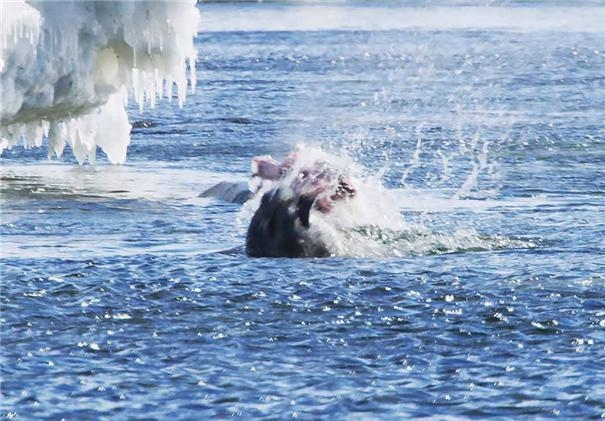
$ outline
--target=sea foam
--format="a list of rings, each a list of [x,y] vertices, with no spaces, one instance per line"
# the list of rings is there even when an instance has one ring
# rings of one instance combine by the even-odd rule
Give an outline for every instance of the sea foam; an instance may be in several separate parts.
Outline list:
[[[95,161],[98,145],[113,163],[124,163],[131,127],[125,110],[129,96],[141,107],[154,106],[158,97],[172,99],[175,84],[179,106],[184,102],[188,85],[195,89],[195,50],[193,40],[198,28],[199,14],[194,0],[118,2],[98,1],[63,1],[57,2],[15,0],[1,3],[0,48],[0,88],[2,99],[0,110],[0,152],[21,142],[27,147],[41,146],[44,135],[48,138],[49,156],[61,154],[68,143],[79,163]]]

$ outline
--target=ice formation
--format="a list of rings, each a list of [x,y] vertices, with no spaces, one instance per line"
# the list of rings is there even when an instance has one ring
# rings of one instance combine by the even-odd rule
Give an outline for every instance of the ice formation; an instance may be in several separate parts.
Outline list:
[[[191,89],[195,89],[195,50],[193,39],[197,31],[199,16],[195,0],[167,1],[74,1],[14,0],[0,3],[0,147],[0,151],[21,142],[27,147],[40,146],[45,135],[48,140],[49,156],[62,154],[65,144],[69,143],[79,163],[94,162],[98,145],[113,163],[121,163],[125,160],[130,130],[125,105],[131,96],[142,109],[146,105],[153,107],[157,98],[172,98],[175,84],[179,105],[184,102],[189,79]]]

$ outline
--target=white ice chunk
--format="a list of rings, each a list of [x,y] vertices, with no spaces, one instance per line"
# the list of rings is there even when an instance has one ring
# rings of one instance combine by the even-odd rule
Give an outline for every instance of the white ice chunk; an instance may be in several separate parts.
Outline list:
[[[101,147],[112,162],[121,163],[125,160],[130,128],[125,108],[127,98],[124,93],[132,96],[141,109],[145,106],[154,107],[158,96],[166,93],[170,101],[175,82],[180,107],[185,100],[188,80],[194,90],[196,52],[193,39],[197,31],[199,16],[195,0],[118,2],[114,1],[71,1],[51,2],[39,0],[0,2],[0,92],[2,100],[0,107],[0,152],[23,141],[25,147],[40,146],[45,135],[48,139],[49,155],[60,155],[68,142],[79,162],[94,162],[97,146]]]

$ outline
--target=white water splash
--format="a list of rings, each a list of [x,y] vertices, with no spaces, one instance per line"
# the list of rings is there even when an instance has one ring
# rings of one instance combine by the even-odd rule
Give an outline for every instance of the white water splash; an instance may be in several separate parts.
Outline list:
[[[199,16],[195,0],[118,2],[98,1],[72,1],[56,2],[15,0],[1,3],[0,58],[2,105],[0,112],[0,152],[21,142],[26,147],[41,146],[43,137],[48,136],[49,155],[60,156],[67,142],[80,163],[95,161],[97,145],[101,148],[113,163],[124,163],[130,138],[130,127],[125,107],[130,94],[140,107],[154,106],[158,97],[172,98],[175,84],[180,106],[184,102],[189,78],[191,89],[195,88],[195,51],[193,38],[197,32]]]
[[[420,193],[405,189],[388,189],[383,185],[380,173],[370,174],[359,164],[346,155],[330,154],[321,149],[300,144],[296,150],[297,160],[288,175],[278,181],[279,190],[288,190],[301,169],[312,167],[317,162],[328,163],[335,173],[344,175],[357,192],[354,198],[334,201],[332,209],[327,213],[311,211],[310,222],[312,235],[320,237],[335,256],[363,257],[394,257],[505,249],[510,248],[530,248],[536,246],[529,240],[511,238],[501,235],[490,236],[484,235],[469,227],[456,227],[446,230],[440,227],[406,221],[401,209],[411,209],[417,213],[448,212],[461,208],[476,209],[480,206],[487,207],[500,205],[492,202],[428,197],[428,192]],[[239,214],[238,221],[243,235],[254,212],[258,207],[263,193],[274,187],[274,182],[264,183],[257,195],[243,206]]]

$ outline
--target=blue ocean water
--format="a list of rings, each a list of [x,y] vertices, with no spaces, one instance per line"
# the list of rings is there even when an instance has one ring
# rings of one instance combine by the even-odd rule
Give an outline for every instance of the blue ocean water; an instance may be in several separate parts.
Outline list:
[[[6,418],[38,419],[293,418],[534,418],[593,419],[605,417],[605,62],[604,31],[590,25],[590,16],[605,14],[600,3],[554,3],[546,12],[540,3],[508,3],[489,10],[447,1],[437,9],[418,4],[351,2],[320,6],[313,4],[202,4],[202,31],[198,37],[198,87],[183,109],[165,103],[142,113],[132,106],[130,119],[136,122],[126,165],[76,166],[68,151],[59,161],[46,162],[46,150],[15,148],[1,155],[1,413]],[[376,174],[412,229],[373,253],[317,259],[250,259],[242,252],[247,214],[236,204],[197,197],[200,192],[221,180],[245,180],[252,156],[267,154],[283,157],[300,142],[357,160],[368,177]],[[363,203],[370,211],[379,204]]]

